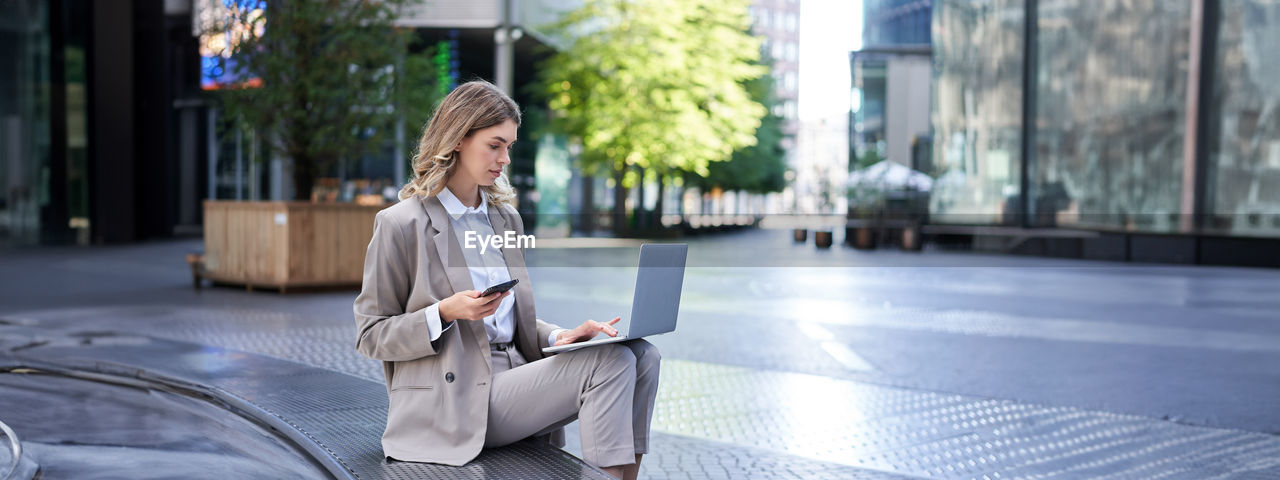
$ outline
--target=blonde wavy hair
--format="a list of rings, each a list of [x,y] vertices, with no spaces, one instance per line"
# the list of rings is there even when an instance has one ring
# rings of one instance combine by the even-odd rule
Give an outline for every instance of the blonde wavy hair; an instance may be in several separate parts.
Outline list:
[[[444,189],[447,181],[457,168],[459,158],[454,146],[478,130],[512,120],[519,126],[521,122],[521,115],[518,104],[496,87],[483,79],[465,83],[457,87],[442,100],[424,129],[412,162],[413,178],[399,191],[399,198],[403,200],[412,196],[435,196]],[[479,187],[490,202],[499,206],[511,204],[515,198],[516,194],[504,172],[492,185]]]

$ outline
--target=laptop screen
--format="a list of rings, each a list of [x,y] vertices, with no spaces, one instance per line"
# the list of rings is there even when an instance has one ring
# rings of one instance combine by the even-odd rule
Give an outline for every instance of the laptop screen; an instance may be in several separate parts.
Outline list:
[[[644,244],[641,248],[640,259],[631,314],[627,336],[633,338],[670,332],[675,330],[682,288],[687,251],[687,244]]]

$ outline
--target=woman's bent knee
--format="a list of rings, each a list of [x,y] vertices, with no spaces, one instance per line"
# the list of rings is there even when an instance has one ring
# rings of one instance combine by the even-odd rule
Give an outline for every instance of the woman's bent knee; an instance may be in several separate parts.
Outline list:
[[[610,357],[615,359],[614,361],[620,362],[634,367],[637,362],[637,355],[630,349],[623,345],[617,343],[609,345],[613,351],[610,353]]]
[[[632,351],[636,358],[636,365],[638,369],[643,370],[659,366],[661,358],[661,355],[657,347],[642,339],[638,339],[628,343],[628,348]]]
[[[612,350],[606,355],[607,361],[602,365],[609,376],[627,382],[632,382],[637,376],[637,371],[636,358],[633,352],[629,349],[618,344],[611,344]]]

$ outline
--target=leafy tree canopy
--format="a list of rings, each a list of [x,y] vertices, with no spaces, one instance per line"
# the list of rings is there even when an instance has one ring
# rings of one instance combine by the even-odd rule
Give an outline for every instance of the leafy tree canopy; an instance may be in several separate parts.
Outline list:
[[[756,133],[757,143],[736,150],[728,162],[713,162],[708,165],[708,176],[689,178],[693,183],[705,190],[716,187],[726,190],[735,190],[756,193],[780,192],[786,185],[785,175],[787,167],[782,141],[784,137],[782,130],[783,119],[773,113],[773,107],[778,103],[773,75],[765,74],[743,83],[753,100],[767,107],[767,113]],[[760,62],[771,71],[772,61],[766,58]]]
[[[581,139],[583,167],[591,173],[601,167],[621,168],[636,166],[658,172],[690,171],[707,176],[709,162],[728,160],[734,151],[757,142],[755,134],[767,112],[764,106],[752,99],[743,82],[763,75],[767,68],[758,64],[760,40],[746,33],[750,25],[747,0],[694,0],[675,2],[651,0],[589,0],[549,28],[565,46],[542,65],[538,86],[553,112],[556,130]]]
[[[262,132],[274,151],[292,159],[296,199],[308,199],[314,178],[325,173],[339,158],[352,157],[379,149],[398,115],[405,115],[409,121],[422,120],[438,96],[437,73],[429,48],[425,55],[407,56],[415,32],[392,26],[400,10],[414,0],[303,0],[271,1],[263,14],[262,1],[238,0],[231,2],[231,19],[220,27],[228,33],[229,45],[226,67],[245,83],[222,93],[221,100],[229,118]]]

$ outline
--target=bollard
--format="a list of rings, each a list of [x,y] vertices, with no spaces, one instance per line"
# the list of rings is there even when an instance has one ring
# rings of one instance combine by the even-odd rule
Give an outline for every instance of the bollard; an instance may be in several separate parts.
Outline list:
[[[831,230],[816,230],[814,235],[815,239],[815,245],[819,248],[824,249],[831,248],[833,241],[833,234]]]
[[[858,249],[868,250],[876,247],[875,231],[871,228],[863,226],[854,229],[853,246]]]
[[[914,225],[904,228],[901,232],[901,246],[903,250],[910,251],[922,251],[922,244],[920,236],[919,227]]]
[[[807,229],[797,228],[793,230],[794,243],[805,243],[807,240]]]

